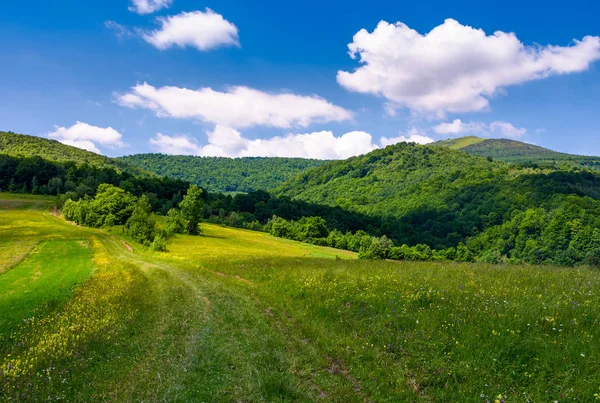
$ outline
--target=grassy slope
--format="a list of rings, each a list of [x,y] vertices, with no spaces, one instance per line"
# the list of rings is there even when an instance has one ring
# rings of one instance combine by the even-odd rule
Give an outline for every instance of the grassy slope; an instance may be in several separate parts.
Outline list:
[[[20,220],[20,229],[10,239],[42,239],[53,236],[88,238],[94,252],[95,275],[78,289],[75,299],[32,325],[24,325],[0,351],[1,394],[25,393],[21,400],[57,398],[85,401],[175,400],[180,401],[454,401],[467,402],[493,401],[499,393],[509,401],[592,401],[600,379],[600,273],[593,270],[435,263],[408,263],[306,258],[313,251],[334,257],[335,251],[273,239],[266,235],[207,225],[203,237],[181,236],[174,240],[168,253],[155,253],[136,247],[130,253],[116,236],[103,231],[74,227],[40,211],[21,216],[22,210],[0,211],[5,220]]]
[[[158,154],[138,154],[119,158],[118,160],[133,166],[173,178],[180,179],[196,184],[210,191],[231,192],[247,192],[255,190],[266,190],[274,188],[304,170],[324,164],[326,161],[312,159],[271,157],[273,158],[251,157],[237,158],[182,156]]]
[[[517,163],[530,163],[559,166],[563,164],[594,169],[600,169],[600,157],[575,155],[557,152],[549,149],[526,143],[508,139],[483,139],[472,136],[462,138],[445,140],[437,142],[434,144],[454,149],[459,149],[467,152],[472,155],[485,157],[490,156],[496,160]]]
[[[436,145],[445,146],[451,149],[462,149],[469,146],[480,143],[485,141],[484,139],[473,136],[469,136],[456,139],[450,139],[439,141],[435,143]]]
[[[92,262],[88,246],[84,241],[73,241],[46,241],[31,251],[29,257],[11,270],[0,276],[0,310],[4,314],[0,318],[0,333],[5,334],[22,320],[30,317],[42,306],[49,309],[70,297],[73,289],[91,273],[92,267]]]

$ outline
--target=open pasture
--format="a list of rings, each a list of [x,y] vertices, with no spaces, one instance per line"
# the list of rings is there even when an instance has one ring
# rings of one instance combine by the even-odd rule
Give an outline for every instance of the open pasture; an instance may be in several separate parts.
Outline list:
[[[71,290],[48,310],[6,333],[0,348],[0,400],[13,401],[65,400],[70,401],[312,401],[535,402],[592,402],[600,391],[600,273],[587,267],[565,269],[548,267],[437,263],[379,262],[353,260],[354,254],[274,238],[269,235],[205,224],[202,236],[176,236],[163,254],[135,246],[132,252],[124,246],[118,232],[75,227],[44,211],[15,208],[0,209],[0,239],[8,252],[21,241],[33,246],[14,265],[7,257],[0,265],[2,285],[0,299],[23,295],[37,268],[54,267],[53,284]],[[71,264],[60,266],[62,259],[72,259]]]

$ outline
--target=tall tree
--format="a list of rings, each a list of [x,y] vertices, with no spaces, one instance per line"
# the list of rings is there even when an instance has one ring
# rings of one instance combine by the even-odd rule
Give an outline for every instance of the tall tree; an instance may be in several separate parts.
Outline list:
[[[183,219],[187,222],[187,233],[193,235],[199,233],[200,229],[199,225],[203,215],[204,207],[203,190],[195,185],[190,185],[185,196],[179,205]]]

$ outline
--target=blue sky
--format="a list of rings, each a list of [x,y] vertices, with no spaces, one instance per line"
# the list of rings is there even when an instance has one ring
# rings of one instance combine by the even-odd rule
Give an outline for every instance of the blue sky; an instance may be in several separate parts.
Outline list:
[[[72,1],[51,2],[34,0],[26,2],[5,2],[0,8],[0,49],[4,56],[0,68],[0,129],[54,138],[112,156],[154,151],[206,155],[275,155],[342,158],[401,140],[429,141],[472,134],[493,137],[510,137],[566,152],[600,155],[600,28],[596,16],[600,14],[600,2],[586,0],[569,7],[551,6],[545,1],[505,1],[493,6],[476,1],[428,2],[351,1],[255,2],[166,0]],[[348,44],[354,44],[354,60],[348,53]]]

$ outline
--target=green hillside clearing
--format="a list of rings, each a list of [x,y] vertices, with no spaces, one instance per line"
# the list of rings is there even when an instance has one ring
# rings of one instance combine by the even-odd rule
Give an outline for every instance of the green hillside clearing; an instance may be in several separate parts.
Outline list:
[[[486,399],[545,401],[592,401],[598,390],[600,367],[600,273],[583,267],[574,269],[441,263],[409,263],[311,258],[314,253],[335,257],[338,251],[281,240],[261,234],[204,224],[204,236],[179,236],[172,240],[168,252],[156,253],[137,246],[131,252],[125,240],[104,231],[75,227],[41,210],[3,209],[0,214],[3,225],[1,242],[38,241],[55,237],[70,240],[89,239],[95,272],[68,301],[32,321],[26,321],[0,344],[0,398],[37,401],[59,398],[70,401],[174,401],[446,401],[479,402]],[[1,276],[19,273],[16,267]]]

